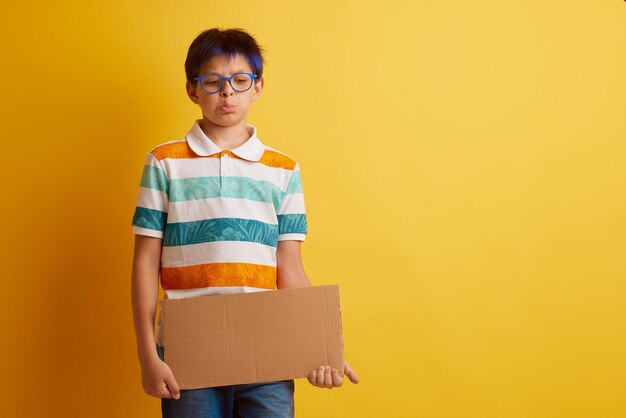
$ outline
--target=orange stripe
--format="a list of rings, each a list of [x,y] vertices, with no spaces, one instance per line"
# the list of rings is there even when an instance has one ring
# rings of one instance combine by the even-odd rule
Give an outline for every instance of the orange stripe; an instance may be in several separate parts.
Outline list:
[[[291,170],[295,169],[296,161],[280,153],[270,150],[266,150],[260,160],[262,164],[272,167],[281,168]]]
[[[162,268],[161,273],[161,285],[164,290],[177,289],[191,289],[204,287],[225,286],[247,286],[270,289],[276,289],[276,267],[264,265],[244,263],[210,263],[183,267]]]
[[[156,156],[159,161],[165,158],[190,158],[199,157],[191,149],[188,145],[186,140],[183,141],[166,144],[159,146],[151,152]],[[217,156],[220,154],[214,154]]]
[[[186,142],[188,141],[180,141],[162,145],[152,151],[159,161],[165,158],[170,158],[174,159],[179,158],[220,158],[220,153],[216,153],[209,156],[199,156],[193,152]],[[269,167],[282,168],[291,170],[295,169],[296,161],[285,155],[275,151],[265,150],[259,162]],[[232,158],[241,159],[229,150],[225,150]]]
[[[221,158],[222,153],[218,152],[207,156],[199,156],[188,146],[186,142],[181,142],[179,143],[167,144],[152,151],[159,161],[165,158],[177,159],[178,158]],[[236,159],[242,159],[229,150],[224,150],[223,152]]]

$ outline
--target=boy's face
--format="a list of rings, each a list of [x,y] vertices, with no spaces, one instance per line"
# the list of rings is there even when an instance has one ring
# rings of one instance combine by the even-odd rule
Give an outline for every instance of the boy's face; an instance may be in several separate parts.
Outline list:
[[[229,83],[225,80],[222,90],[213,94],[209,94],[203,91],[198,81],[193,85],[187,82],[186,87],[188,95],[192,101],[200,106],[203,114],[204,122],[224,127],[233,126],[246,121],[247,114],[252,104],[261,94],[263,87],[263,80],[255,79],[251,88],[244,92],[236,92]],[[199,76],[210,73],[218,74],[223,77],[230,76],[238,72],[253,73],[245,56],[237,54],[229,62],[224,54],[215,56],[205,62],[202,67]],[[226,103],[229,107],[223,107]]]

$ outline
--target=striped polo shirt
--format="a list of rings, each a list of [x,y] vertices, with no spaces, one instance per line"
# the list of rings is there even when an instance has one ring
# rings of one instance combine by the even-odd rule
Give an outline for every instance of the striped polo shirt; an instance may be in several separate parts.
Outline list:
[[[157,145],[147,153],[139,188],[132,224],[133,234],[146,235],[163,239],[160,280],[166,298],[180,298],[214,294],[248,292],[276,289],[276,250],[279,240],[305,240],[307,225],[299,164],[289,156],[262,143],[257,136],[255,125],[246,125],[251,138],[237,148],[223,151],[200,129],[200,120],[196,120],[184,138]],[[160,314],[157,326],[157,342],[162,345]]]

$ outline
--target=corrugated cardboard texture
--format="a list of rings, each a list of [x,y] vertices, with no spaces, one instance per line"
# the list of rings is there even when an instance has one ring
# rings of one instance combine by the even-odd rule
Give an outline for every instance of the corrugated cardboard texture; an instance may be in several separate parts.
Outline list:
[[[190,389],[281,380],[305,377],[318,366],[328,364],[344,373],[343,343],[338,285],[328,285],[250,293],[204,296],[180,299],[161,299],[164,357],[181,389]]]

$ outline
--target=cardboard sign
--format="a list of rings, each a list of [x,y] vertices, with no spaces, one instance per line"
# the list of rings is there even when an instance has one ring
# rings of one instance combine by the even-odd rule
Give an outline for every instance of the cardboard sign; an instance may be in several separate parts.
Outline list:
[[[223,295],[214,295],[177,299],[161,299],[161,318],[163,330],[164,359],[172,371],[180,389],[192,389],[228,385],[274,381],[306,377],[314,369],[327,364],[337,369],[343,376],[344,370],[343,343],[338,285],[328,285],[303,288]]]

